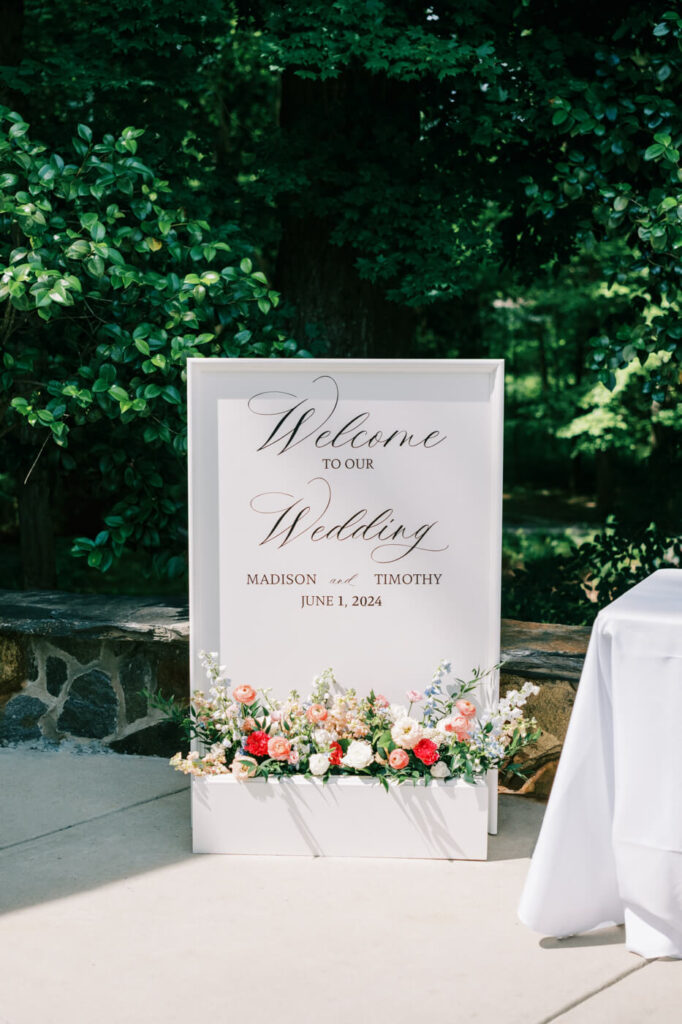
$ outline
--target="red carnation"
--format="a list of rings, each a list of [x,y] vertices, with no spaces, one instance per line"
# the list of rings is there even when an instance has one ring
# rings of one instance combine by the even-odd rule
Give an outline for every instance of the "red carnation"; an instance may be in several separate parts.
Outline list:
[[[337,741],[332,741],[329,757],[329,761],[331,766],[339,765],[343,756],[343,750],[340,743]]]
[[[434,764],[439,759],[438,749],[435,743],[429,739],[423,738],[413,747],[413,754],[427,766]]]
[[[268,752],[269,735],[263,731],[253,731],[248,737],[246,744],[246,752],[252,755],[259,757],[266,756]]]

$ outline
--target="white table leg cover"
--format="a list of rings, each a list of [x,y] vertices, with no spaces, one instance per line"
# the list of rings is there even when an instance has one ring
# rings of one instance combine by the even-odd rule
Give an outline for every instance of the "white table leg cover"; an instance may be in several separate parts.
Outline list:
[[[627,948],[645,957],[682,956],[682,644],[682,570],[661,570],[601,612],[594,626],[561,760],[519,909],[520,920],[537,932],[562,937],[608,924],[625,923]]]

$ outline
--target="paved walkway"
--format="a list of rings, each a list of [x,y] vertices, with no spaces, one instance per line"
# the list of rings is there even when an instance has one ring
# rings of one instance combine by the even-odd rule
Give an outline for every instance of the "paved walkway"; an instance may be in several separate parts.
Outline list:
[[[561,942],[532,934],[516,921],[515,911],[544,807],[518,798],[501,799],[500,835],[491,841],[491,858],[487,863],[193,856],[190,849],[189,802],[185,780],[159,759],[4,749],[0,759],[0,1024],[183,1024],[220,1021],[224,1024],[412,1024],[426,1021],[445,1024],[644,1024],[676,1024],[681,1020],[682,962],[646,962],[625,950],[619,927]]]

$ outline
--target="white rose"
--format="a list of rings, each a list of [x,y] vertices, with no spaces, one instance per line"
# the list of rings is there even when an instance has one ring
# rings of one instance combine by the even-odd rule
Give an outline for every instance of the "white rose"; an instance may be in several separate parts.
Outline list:
[[[391,736],[396,745],[405,749],[412,749],[419,741],[423,736],[423,730],[421,726],[415,719],[405,716],[397,721],[391,729]]]
[[[438,761],[430,767],[430,772],[431,776],[437,779],[443,779],[449,776],[450,772],[445,762],[441,761]]]
[[[251,758],[236,756],[231,765],[231,770],[236,779],[240,781],[244,781],[252,777],[255,773],[257,766],[257,762]]]
[[[325,774],[329,767],[330,763],[329,756],[323,753],[317,753],[310,756],[309,761],[309,768],[312,774],[316,776],[321,776]]]
[[[357,770],[366,768],[374,760],[374,753],[370,743],[363,741],[354,740],[350,744],[346,754],[342,759],[342,763],[347,767]]]
[[[332,739],[330,732],[325,729],[318,729],[314,731],[313,736],[314,741],[317,746],[323,748],[329,747]]]

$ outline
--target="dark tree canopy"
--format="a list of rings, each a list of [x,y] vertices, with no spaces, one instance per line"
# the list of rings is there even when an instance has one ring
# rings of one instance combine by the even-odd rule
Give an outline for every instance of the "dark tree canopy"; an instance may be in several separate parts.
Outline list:
[[[166,182],[177,214],[225,244],[197,275],[246,260],[282,298],[267,314],[270,334],[240,322],[222,352],[236,356],[258,343],[262,352],[346,356],[507,356],[509,368],[509,454],[514,473],[523,476],[535,451],[548,473],[553,450],[576,472],[593,460],[607,512],[613,459],[629,460],[660,479],[674,471],[679,457],[680,295],[682,196],[679,149],[682,138],[682,13],[650,0],[612,4],[483,0],[478,3],[347,0],[332,3],[214,0],[195,7],[173,0],[150,4],[121,0],[75,4],[60,0],[10,3],[0,56],[0,97],[50,152],[64,155],[79,123],[98,140],[140,128],[144,163],[156,181]],[[4,258],[9,264],[22,232],[16,185],[3,184]],[[2,397],[45,409],[51,378],[46,370],[35,395],[6,375]],[[177,555],[181,538],[161,531],[132,535],[129,544],[156,545],[164,565]],[[22,444],[39,449],[48,425],[22,417]],[[133,407],[118,414],[142,445],[149,426]],[[78,419],[69,408],[62,417],[67,433]],[[675,497],[660,514],[677,519]],[[117,375],[126,376],[125,360],[111,359]],[[597,377],[612,391],[593,392]],[[650,506],[662,506],[654,485]],[[206,314],[206,333],[217,325]]]

